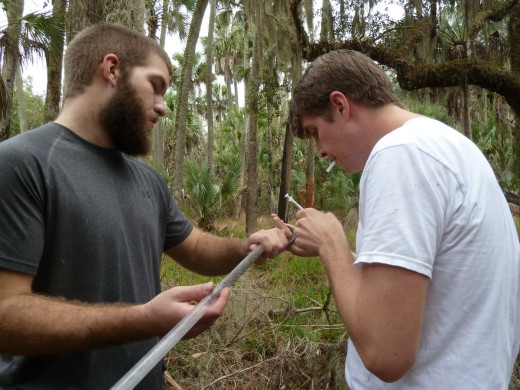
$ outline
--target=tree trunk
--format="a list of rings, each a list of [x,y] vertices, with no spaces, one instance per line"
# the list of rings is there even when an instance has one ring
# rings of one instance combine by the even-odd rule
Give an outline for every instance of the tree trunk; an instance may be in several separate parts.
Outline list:
[[[243,191],[245,180],[246,166],[248,158],[247,157],[247,146],[250,120],[249,119],[249,114],[246,109],[245,120],[239,147],[240,152],[239,154],[241,170],[239,180],[240,195],[237,197],[237,201],[235,215],[236,219],[239,219],[242,211],[245,197],[243,195]],[[244,89],[244,99],[247,105],[249,98],[249,91],[248,87],[249,83],[249,73],[245,70],[249,70],[249,59],[247,55],[249,48],[249,24],[248,15],[244,13],[244,30],[243,67],[245,72],[244,81],[245,88]],[[236,78],[234,83],[235,87],[236,101],[238,106],[238,84]]]
[[[287,222],[288,218],[287,213],[287,200],[284,196],[290,192],[290,178],[291,174],[292,154],[294,141],[294,137],[293,132],[289,128],[287,123],[286,126],[284,144],[281,167],[280,188],[278,204],[278,216],[282,219]]]
[[[239,106],[239,97],[238,86],[238,82],[235,78],[233,81],[234,90],[235,94],[235,103],[238,108]]]
[[[234,103],[233,101],[232,82],[232,78],[231,67],[229,62],[229,58],[225,58],[224,61],[225,61],[224,68],[224,73],[225,81],[227,89],[226,93],[227,101],[227,108],[230,110]]]
[[[463,115],[462,119],[463,129],[464,134],[470,139],[472,139],[471,126],[471,121],[469,105],[470,94],[469,91],[469,87],[466,83],[466,85],[462,86],[463,98]]]
[[[145,14],[146,4],[146,0],[106,0],[103,2],[104,6],[104,21],[122,24],[140,32],[144,33]]]
[[[210,13],[208,29],[206,60],[207,67],[206,76],[206,96],[207,110],[206,114],[207,126],[207,160],[209,173],[213,175],[214,169],[214,157],[214,131],[213,108],[212,90],[213,86],[213,41],[215,24],[216,4],[217,0],[210,0]]]
[[[15,82],[16,86],[16,90],[18,105],[18,109],[19,125],[20,133],[27,131],[26,116],[26,104],[24,96],[24,91],[22,74],[19,66],[16,73],[16,80]]]
[[[247,107],[249,114],[248,156],[247,171],[248,175],[247,188],[246,219],[246,233],[251,234],[257,230],[257,217],[258,179],[257,165],[258,143],[257,139],[258,117],[260,99],[259,92],[261,67],[263,48],[263,21],[259,20],[261,13],[257,12],[255,23],[256,31],[253,46],[253,53],[251,73],[248,86],[249,100]],[[262,6],[263,2],[262,0],[259,5],[257,3],[256,7]]]
[[[287,199],[285,195],[290,193],[290,183],[292,160],[292,156],[294,140],[294,135],[288,124],[286,124],[284,147],[282,156],[281,169],[280,189],[278,207],[278,216],[285,221],[288,221],[287,208]],[[300,46],[296,46],[292,52],[293,54],[291,58],[291,83],[293,90],[302,76],[302,54]]]
[[[162,117],[159,117],[157,124],[154,129],[152,135],[152,161],[154,166],[162,170],[165,166],[164,151],[164,121]],[[163,49],[165,46],[168,24],[168,10],[169,0],[163,0],[161,18],[161,28],[159,44]]]
[[[267,155],[267,183],[269,198],[269,213],[273,212],[276,205],[275,194],[274,175],[268,173],[274,172],[273,161],[273,149],[269,146],[266,151]],[[266,135],[265,140],[268,146],[274,145],[273,128],[273,123],[272,119],[275,115],[271,106],[272,105],[267,104],[267,131]]]
[[[320,40],[323,41],[334,42],[333,18],[332,12],[332,8],[329,0],[322,0],[322,14],[321,25]]]
[[[62,79],[63,52],[64,46],[64,38],[63,36],[59,39],[53,39],[50,44],[49,48],[45,51],[45,55],[47,66],[47,85],[45,102],[44,107],[44,118],[46,122],[54,120],[57,116],[60,110],[60,106]],[[53,0],[53,16],[62,23],[65,19],[66,11],[66,0]]]
[[[144,32],[144,17],[146,0],[77,0],[73,1],[69,1],[67,24],[67,44],[80,31],[91,25],[102,22],[107,22],[118,23],[132,28],[140,32]]]
[[[13,100],[16,74],[17,70],[20,66],[19,61],[19,55],[18,46],[20,38],[21,28],[20,20],[23,16],[24,0],[14,0],[8,4],[7,9],[8,25],[4,33],[5,41],[4,56],[3,61],[2,76],[5,82],[6,90],[6,115],[1,124],[0,135],[0,142],[10,137],[10,128],[12,105]]]
[[[209,0],[198,0],[194,10],[184,53],[184,59],[177,97],[177,107],[175,125],[176,140],[175,145],[174,173],[173,184],[173,193],[178,202],[181,203],[181,193],[183,182],[183,167],[186,144],[186,130],[188,103],[191,83],[191,78],[197,41],[199,37],[203,16]]]
[[[66,40],[68,44],[78,32],[91,25],[104,21],[104,15],[105,9],[103,0],[82,0],[80,1],[69,1],[67,15],[66,25],[67,36]]]
[[[518,77],[520,74],[520,4],[517,3],[512,9],[510,15],[508,28],[509,36],[509,43],[510,47],[509,51],[510,55],[510,61],[511,71],[515,73]],[[519,181],[520,175],[520,116],[517,112],[515,116],[514,134],[516,146],[516,162],[515,166],[516,170],[517,186],[516,192],[520,194],[520,185]]]

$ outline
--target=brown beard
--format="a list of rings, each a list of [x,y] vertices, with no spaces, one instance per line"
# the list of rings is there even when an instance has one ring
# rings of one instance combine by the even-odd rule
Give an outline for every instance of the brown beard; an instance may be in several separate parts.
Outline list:
[[[124,75],[119,81],[115,95],[111,99],[103,109],[100,114],[101,125],[112,141],[115,149],[131,156],[142,156],[146,155],[150,152],[151,146],[150,138],[145,129],[146,123],[146,114],[143,101],[138,95],[137,91],[129,82],[129,77]]]

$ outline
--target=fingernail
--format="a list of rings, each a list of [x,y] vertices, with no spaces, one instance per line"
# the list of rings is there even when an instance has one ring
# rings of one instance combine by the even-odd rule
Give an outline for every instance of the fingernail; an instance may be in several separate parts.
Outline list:
[[[207,294],[211,292],[213,288],[213,283],[211,282],[207,282],[206,284],[205,282],[204,288],[204,292]]]

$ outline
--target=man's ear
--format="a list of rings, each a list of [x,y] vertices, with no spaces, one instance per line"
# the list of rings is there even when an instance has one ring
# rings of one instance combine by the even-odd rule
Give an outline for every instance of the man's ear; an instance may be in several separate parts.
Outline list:
[[[333,91],[330,95],[329,99],[330,99],[332,113],[336,111],[346,120],[348,120],[350,116],[350,106],[348,98],[342,93],[338,91]]]
[[[120,73],[119,59],[118,59],[117,55],[113,54],[107,54],[103,59],[101,66],[103,78],[113,86],[115,87],[118,78]]]

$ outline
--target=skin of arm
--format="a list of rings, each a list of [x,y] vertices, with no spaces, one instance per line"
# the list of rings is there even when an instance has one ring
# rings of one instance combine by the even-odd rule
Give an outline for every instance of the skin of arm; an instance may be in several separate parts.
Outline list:
[[[33,277],[26,274],[0,269],[0,354],[23,355],[61,354],[126,343],[164,335],[193,309],[192,301],[200,301],[214,289],[213,282],[194,286],[177,287],[164,291],[146,304],[138,305],[114,304],[88,304],[35,294],[31,290]],[[184,338],[195,337],[211,326],[222,313],[229,297],[229,289],[224,289],[217,300],[203,317]]]
[[[295,243],[289,248],[291,252],[300,256],[320,256],[332,288],[338,310],[348,332],[366,368],[384,382],[395,382],[404,376],[413,366],[419,346],[429,280],[426,276],[398,267],[381,264],[365,264],[362,271],[354,267],[354,256],[350,249],[341,224],[333,214],[309,208],[296,212],[297,224],[294,231],[297,236]]]
[[[188,237],[179,244],[166,251],[169,256],[174,259],[180,264],[191,271],[204,275],[213,276],[228,273],[253,249],[260,244],[264,245],[264,251],[256,263],[260,264],[264,262],[269,258],[273,258],[286,249],[288,243],[288,239],[283,231],[277,228],[273,228],[268,230],[260,230],[252,234],[246,238],[226,238],[217,236],[203,231],[194,227]]]

